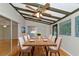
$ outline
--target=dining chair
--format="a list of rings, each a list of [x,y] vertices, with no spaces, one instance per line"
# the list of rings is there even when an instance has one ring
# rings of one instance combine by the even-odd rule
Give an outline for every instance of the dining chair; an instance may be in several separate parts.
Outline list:
[[[19,37],[18,40],[19,38],[19,43],[20,51],[20,55],[24,55],[22,54],[27,53],[29,56],[31,53],[31,51],[32,47],[27,46],[23,46],[24,42],[25,44],[23,37]]]
[[[60,37],[58,37],[54,45],[53,46],[49,46],[48,49],[48,53],[50,50],[50,55],[51,57],[52,53],[55,53],[55,56],[57,52],[60,57],[60,53],[59,52],[62,40]]]
[[[27,39],[31,39],[30,35],[27,35]]]
[[[52,35],[50,35],[49,34],[48,39],[52,39]]]
[[[52,40],[52,35],[50,35],[48,36],[43,38],[43,41],[50,40]],[[46,57],[48,54],[48,46],[43,46],[46,52]]]
[[[56,42],[56,36],[52,36],[52,41],[55,42]]]
[[[27,36],[28,35],[24,35],[24,39],[25,41],[30,40],[31,39],[29,35]],[[30,48],[31,47],[31,53],[33,56],[34,50],[34,46],[28,46]],[[29,39],[28,38],[29,36]]]
[[[24,39],[24,35],[26,39],[30,39],[30,35],[26,33],[23,33],[22,35]]]
[[[27,35],[24,35],[23,37],[26,42],[28,39]]]

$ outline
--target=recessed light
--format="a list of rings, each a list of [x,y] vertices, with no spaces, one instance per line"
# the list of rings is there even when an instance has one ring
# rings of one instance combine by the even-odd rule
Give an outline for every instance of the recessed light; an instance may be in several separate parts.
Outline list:
[[[4,28],[8,27],[6,26],[8,25],[3,25]]]

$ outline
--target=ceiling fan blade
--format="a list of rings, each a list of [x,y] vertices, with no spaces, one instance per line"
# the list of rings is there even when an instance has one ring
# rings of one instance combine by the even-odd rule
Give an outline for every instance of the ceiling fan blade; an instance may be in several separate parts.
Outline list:
[[[49,5],[51,4],[47,3],[41,8],[39,9],[41,9],[41,13],[45,13],[45,11],[51,6]]]
[[[26,6],[26,7],[34,11],[37,11],[35,9],[27,5]]]
[[[48,9],[50,6],[49,2],[48,4],[47,2],[44,6],[45,9]]]

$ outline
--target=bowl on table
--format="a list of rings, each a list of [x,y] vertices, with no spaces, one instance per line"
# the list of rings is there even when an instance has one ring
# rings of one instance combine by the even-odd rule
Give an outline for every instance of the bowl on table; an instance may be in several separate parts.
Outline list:
[[[36,40],[32,39],[28,41],[33,42]]]
[[[49,40],[47,39],[43,39],[44,42],[47,42]]]

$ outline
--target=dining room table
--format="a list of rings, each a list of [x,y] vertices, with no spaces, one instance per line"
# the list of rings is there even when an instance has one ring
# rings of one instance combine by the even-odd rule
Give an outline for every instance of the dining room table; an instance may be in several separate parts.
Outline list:
[[[26,41],[23,45],[24,46],[32,46],[33,47],[33,51],[34,51],[34,47],[37,46],[44,46],[45,47],[46,55],[47,56],[48,55],[47,46],[53,46],[53,42],[54,43],[52,39],[42,38],[40,39],[36,38],[34,39],[30,39]],[[33,53],[32,54],[33,56]]]

